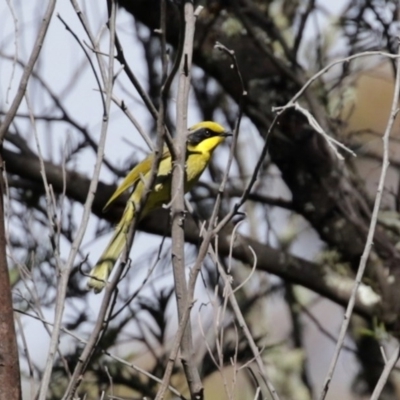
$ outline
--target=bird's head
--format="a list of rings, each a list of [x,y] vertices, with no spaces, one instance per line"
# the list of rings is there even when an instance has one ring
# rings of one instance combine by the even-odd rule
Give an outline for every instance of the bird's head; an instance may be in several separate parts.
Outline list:
[[[225,130],[222,126],[215,122],[211,121],[204,121],[190,127],[188,131],[187,142],[187,147],[189,151],[198,152],[212,152],[219,144],[223,142],[225,138],[232,135],[231,133]]]

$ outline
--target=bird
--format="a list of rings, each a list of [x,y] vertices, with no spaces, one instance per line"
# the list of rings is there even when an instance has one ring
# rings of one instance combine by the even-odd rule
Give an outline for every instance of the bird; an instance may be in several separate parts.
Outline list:
[[[103,289],[114,266],[125,247],[130,226],[133,221],[148,179],[150,178],[154,154],[151,154],[133,168],[114,192],[102,210],[106,211],[113,202],[126,191],[130,189],[131,193],[122,216],[108,245],[89,274],[87,285],[88,289],[93,289],[95,293],[100,293]],[[209,163],[214,150],[228,137],[233,135],[221,125],[212,121],[203,121],[190,127],[186,134],[186,156],[184,186],[184,193],[190,191],[197,182]],[[154,185],[149,194],[140,214],[140,220],[155,209],[159,208],[164,204],[170,202],[171,198],[172,166],[172,159],[170,151],[165,147],[159,165]]]

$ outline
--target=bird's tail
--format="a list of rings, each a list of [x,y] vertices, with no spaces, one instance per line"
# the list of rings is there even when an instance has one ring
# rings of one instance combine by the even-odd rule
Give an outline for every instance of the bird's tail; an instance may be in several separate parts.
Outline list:
[[[91,277],[87,284],[88,289],[93,289],[96,294],[102,291],[115,264],[122,252],[126,244],[129,229],[135,215],[135,206],[133,201],[128,201],[123,215],[115,230],[114,234],[110,242],[95,266],[89,274]]]

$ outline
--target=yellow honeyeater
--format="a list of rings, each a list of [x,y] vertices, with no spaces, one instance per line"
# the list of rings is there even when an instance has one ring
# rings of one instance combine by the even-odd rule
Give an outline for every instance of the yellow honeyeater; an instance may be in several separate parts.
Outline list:
[[[104,208],[107,209],[109,205],[125,191],[131,187],[132,192],[127,203],[122,217],[115,230],[113,237],[97,263],[90,273],[91,278],[88,282],[88,287],[98,293],[103,289],[112,269],[123,250],[126,244],[129,228],[135,216],[135,210],[139,205],[146,183],[149,178],[154,155],[150,155],[132,169],[108,201]],[[214,150],[228,136],[232,136],[220,125],[211,121],[205,121],[192,126],[187,133],[185,180],[184,189],[185,193],[192,189],[207,166]],[[168,149],[164,149],[158,169],[155,183],[143,207],[140,217],[144,217],[151,211],[170,201],[171,197],[172,165],[172,158]]]

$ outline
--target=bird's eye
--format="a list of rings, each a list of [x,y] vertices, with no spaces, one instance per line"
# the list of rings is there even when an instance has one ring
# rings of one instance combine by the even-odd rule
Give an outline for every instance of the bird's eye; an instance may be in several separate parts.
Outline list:
[[[205,137],[207,137],[207,138],[211,136],[211,134],[210,130],[206,129],[205,132]]]

